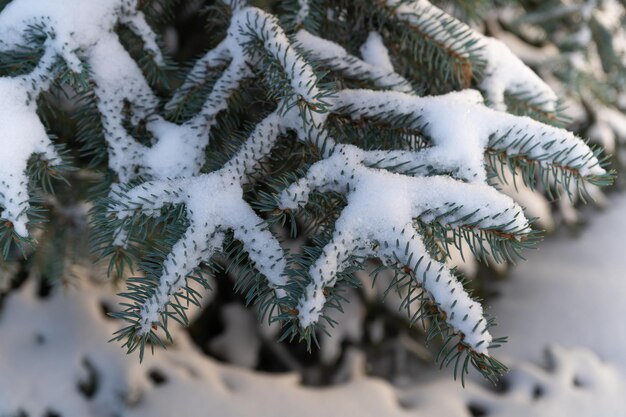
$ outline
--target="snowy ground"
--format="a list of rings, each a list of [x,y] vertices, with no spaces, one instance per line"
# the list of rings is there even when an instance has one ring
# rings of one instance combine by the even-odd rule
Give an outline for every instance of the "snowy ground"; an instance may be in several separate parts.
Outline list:
[[[316,416],[329,414],[347,416],[532,417],[623,417],[626,413],[626,331],[622,322],[626,314],[626,258],[623,253],[622,236],[626,236],[626,194],[615,198],[605,213],[595,215],[578,240],[551,237],[518,268],[502,287],[502,299],[493,303],[492,312],[499,317],[500,331],[510,336],[510,342],[496,353],[513,368],[499,392],[472,381],[465,389],[446,372],[435,373],[431,381],[407,388],[396,388],[381,380],[357,374],[350,382],[321,390],[301,386],[294,375],[264,375],[220,363],[198,352],[183,333],[177,334],[178,346],[150,355],[141,366],[135,356],[127,356],[117,345],[105,343],[119,323],[105,318],[100,306],[113,300],[90,285],[82,295],[72,288],[43,300],[36,297],[30,284],[4,301],[0,322],[0,417],[58,415],[63,417],[162,416]],[[549,349],[547,359],[544,353],[549,344],[559,345]]]
[[[589,227],[585,229],[577,240],[567,236],[551,238],[540,244],[539,250],[528,254],[528,261],[520,264],[502,287],[502,297],[494,303],[491,312],[498,318],[499,330],[509,335],[509,343],[502,348],[500,353],[523,359],[540,360],[544,345],[556,343],[562,346],[586,347],[598,354],[601,359],[615,364],[626,377],[626,195],[622,194],[614,197],[604,213],[596,213],[591,218]]]

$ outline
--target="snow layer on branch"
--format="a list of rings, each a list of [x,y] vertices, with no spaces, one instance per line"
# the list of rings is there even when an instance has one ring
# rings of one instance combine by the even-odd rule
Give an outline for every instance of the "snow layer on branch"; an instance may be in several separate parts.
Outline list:
[[[202,262],[208,261],[221,247],[225,230],[233,230],[235,238],[241,241],[258,271],[265,275],[280,298],[286,294],[280,287],[285,283],[283,251],[274,236],[262,227],[263,222],[243,199],[241,185],[248,181],[248,175],[254,172],[260,162],[271,150],[278,136],[284,132],[286,122],[296,118],[297,108],[290,110],[287,114],[273,113],[260,122],[241,148],[221,170],[206,175],[197,175],[204,157],[194,157],[194,164],[184,164],[189,158],[176,159],[173,155],[181,155],[180,148],[184,142],[193,145],[198,133],[205,135],[220,111],[226,108],[227,101],[242,79],[251,75],[249,67],[257,64],[259,51],[251,51],[245,46],[256,40],[262,42],[266,52],[279,62],[288,76],[295,93],[309,102],[316,103],[318,93],[312,68],[291,46],[283,30],[278,26],[276,18],[258,9],[242,8],[235,11],[225,40],[199,60],[182,89],[184,91],[206,75],[207,70],[230,61],[226,69],[215,84],[200,113],[182,126],[153,118],[147,126],[160,140],[142,156],[143,164],[153,178],[159,179],[139,186],[115,197],[120,203],[110,210],[125,219],[135,210],[155,217],[166,203],[183,204],[190,224],[185,234],[174,246],[164,263],[162,275],[158,279],[159,284],[146,302],[139,306],[141,332],[146,334],[152,324],[159,321],[159,315],[166,307],[171,296],[186,285],[186,278]],[[125,247],[126,230],[119,230],[114,243]],[[184,97],[179,93],[167,104],[170,108]],[[195,155],[201,155],[204,148],[195,146]],[[184,139],[186,134],[192,135],[188,140]]]
[[[162,57],[156,43],[156,37],[145,21],[143,14],[137,10],[136,0],[100,0],[96,1],[68,0],[61,2],[51,2],[44,0],[16,0],[9,3],[0,14],[0,49],[7,50],[15,49],[17,45],[28,45],[27,35],[29,26],[41,26],[47,31],[55,35],[50,37],[53,48],[60,54],[75,72],[80,72],[80,62],[76,55],[79,51],[87,51],[92,45],[97,45],[102,38],[109,38],[118,22],[126,23],[143,39],[147,49],[155,55],[157,62],[162,63]]]
[[[311,272],[314,282],[299,307],[301,323],[306,326],[317,321],[324,305],[323,288],[334,285],[335,274],[345,268],[351,256],[379,256],[388,263],[401,263],[413,268],[416,278],[446,313],[451,326],[465,335],[465,342],[483,354],[490,341],[481,307],[470,299],[456,280],[443,265],[432,261],[412,224],[415,216],[431,222],[427,208],[436,211],[447,205],[429,207],[428,199],[432,193],[423,194],[420,201],[428,205],[391,218],[398,222],[388,225],[387,216],[365,201],[374,188],[387,197],[383,201],[408,203],[418,198],[411,193],[408,184],[436,181],[432,179],[418,179],[367,168],[362,164],[409,163],[413,174],[428,173],[433,167],[473,182],[485,182],[484,153],[488,146],[538,159],[548,167],[553,162],[578,161],[581,176],[604,173],[586,145],[569,132],[543,125],[531,119],[514,116],[486,108],[479,93],[471,90],[424,98],[398,92],[378,92],[366,90],[343,90],[326,99],[331,112],[345,113],[356,119],[366,117],[378,120],[409,115],[416,120],[414,128],[423,132],[432,140],[432,146],[419,152],[397,151],[362,151],[355,148],[337,145],[324,129],[327,113],[299,112],[295,106],[285,114],[276,111],[261,122],[236,155],[219,171],[198,180],[204,190],[214,190],[211,195],[219,195],[222,190],[211,185],[221,177],[240,193],[239,187],[255,169],[259,161],[270,152],[278,136],[287,130],[296,130],[299,140],[310,140],[334,155],[316,164],[309,174],[323,183],[313,183],[314,187],[323,191],[348,192],[350,204],[337,223],[336,246],[317,261]],[[192,257],[186,247],[192,243],[197,246],[195,239],[185,236],[172,254],[172,261],[167,261],[160,288],[152,299],[142,310],[143,330],[147,330],[167,301],[184,283],[184,278],[200,261],[208,259],[217,248],[206,247]],[[500,228],[522,234],[527,231],[528,226],[519,208],[507,198],[486,187],[488,194],[480,193],[475,196],[505,200],[499,208],[504,214],[499,219],[494,208],[493,224],[481,224],[485,229]],[[282,196],[282,208],[302,206],[306,200],[311,184],[300,182],[291,186]],[[317,80],[308,65],[298,60],[297,82],[292,81],[292,86],[314,86]],[[153,209],[141,201],[151,199],[152,191],[139,187],[131,198],[148,215]],[[279,49],[296,52],[291,48],[271,39],[272,33],[263,31],[265,45],[273,55]],[[210,224],[197,238],[205,239],[221,227],[237,229],[233,223],[220,221]],[[371,251],[375,239],[396,245],[388,250]],[[193,231],[209,212],[190,210],[195,217]],[[281,263],[269,280],[275,284],[283,281]],[[338,172],[347,167],[345,173],[351,173],[357,177],[369,176],[369,181],[341,177]],[[307,45],[315,43],[314,36],[300,30],[299,35]],[[191,193],[188,199],[174,201],[189,206],[194,204]],[[284,52],[282,65],[288,71],[287,63],[290,52]],[[176,187],[188,189],[187,182],[176,181]],[[272,257],[265,257],[256,263],[263,266]],[[239,195],[232,200],[247,207]],[[470,215],[465,221],[469,224],[478,220]],[[393,185],[397,180],[405,185],[397,189]],[[446,200],[448,209],[457,200]],[[474,198],[468,207],[479,207]],[[390,190],[395,190],[396,200],[389,196]],[[317,101],[317,94],[304,99]],[[534,152],[538,145],[544,145],[541,152]],[[368,219],[363,225],[352,222]],[[214,219],[219,217],[219,213],[210,212]],[[370,225],[377,225],[379,229],[369,230]],[[232,60],[251,58],[242,55]],[[446,219],[453,224],[459,219]],[[355,183],[361,185],[355,192]],[[277,39],[287,42],[281,35]]]
[[[0,146],[2,150],[0,154],[0,206],[4,209],[0,215],[4,219],[11,222],[16,233],[23,237],[29,236],[26,225],[28,219],[26,211],[29,207],[29,200],[27,168],[27,163],[32,154],[38,154],[51,165],[59,164],[60,159],[37,114],[36,97],[40,92],[47,89],[50,79],[49,70],[55,62],[56,54],[52,48],[47,48],[38,65],[30,74],[17,77],[0,77],[0,125],[3,129],[0,133]]]
[[[140,306],[141,332],[147,332],[152,324],[158,321],[159,315],[167,305],[171,296],[185,286],[187,277],[202,262],[206,262],[221,248],[224,232],[232,230],[235,238],[241,241],[256,269],[266,277],[279,298],[287,295],[282,287],[286,282],[284,253],[277,240],[264,226],[264,220],[257,215],[243,198],[242,184],[248,182],[248,175],[255,171],[260,161],[270,153],[278,137],[288,129],[299,128],[302,124],[297,106],[284,113],[278,110],[268,116],[259,123],[236,154],[218,171],[186,178],[150,181],[126,191],[117,190],[112,193],[117,203],[108,210],[122,220],[132,217],[135,213],[156,217],[166,204],[184,204],[189,225],[185,234],[174,246],[164,262],[162,275],[158,277],[159,285],[147,301]],[[122,246],[127,236],[123,228],[115,242]]]
[[[293,209],[303,206],[312,190],[347,193],[347,205],[336,222],[333,237],[309,271],[312,281],[307,287],[298,307],[300,324],[305,327],[317,322],[323,311],[325,300],[324,289],[335,285],[336,276],[351,263],[353,257],[377,257],[387,264],[409,267],[416,281],[425,289],[429,296],[447,316],[448,323],[457,331],[464,335],[464,341],[477,352],[486,354],[491,340],[481,306],[469,297],[462,286],[444,265],[432,259],[413,225],[413,219],[419,218],[428,223],[436,222],[455,227],[467,225],[488,230],[500,230],[521,235],[529,231],[529,226],[520,208],[510,199],[489,186],[465,184],[447,177],[411,177],[363,166],[364,152],[352,145],[337,146],[331,156],[313,165],[304,178],[284,190],[280,196],[282,209]]]
[[[49,37],[44,44],[45,52],[39,67],[28,76],[37,81],[54,77],[50,67],[51,57],[60,56],[74,72],[80,72],[82,68],[78,55],[89,64],[90,73],[96,85],[95,90],[109,152],[109,165],[124,182],[139,174],[155,177],[173,177],[198,173],[204,161],[202,152],[207,142],[201,138],[203,132],[184,126],[176,126],[154,116],[148,126],[157,140],[152,147],[143,146],[131,136],[124,125],[124,109],[128,105],[132,113],[131,123],[135,124],[141,119],[153,113],[158,101],[150,89],[139,67],[122,45],[114,30],[118,22],[128,24],[143,40],[146,47],[154,56],[157,63],[163,63],[156,42],[156,37],[147,24],[142,13],[136,10],[136,4],[134,0],[70,1],[55,3],[38,0],[15,0],[0,13],[0,36],[2,49],[10,50],[25,43],[29,25],[42,26]],[[28,100],[16,97],[16,93],[6,93],[14,99],[4,101],[1,118],[6,118],[5,129],[24,129],[28,126],[39,131],[30,135],[31,140],[19,140],[25,146],[13,148],[15,152],[21,151],[20,159],[6,151],[5,157],[12,156],[12,163],[4,166],[12,166],[29,157],[28,151],[46,153],[49,160],[52,155],[48,139],[43,140],[41,123],[36,119],[34,98],[48,86],[30,89]],[[6,185],[7,200],[16,207],[7,207],[4,217],[14,221],[21,217],[16,227],[21,235],[25,235],[23,209],[27,195],[24,178],[13,172],[11,181],[20,183],[18,188],[13,182]],[[19,118],[18,112],[25,116],[27,107],[32,115],[28,121]],[[27,149],[28,144],[39,140],[39,148]],[[3,89],[11,88],[3,78]],[[44,142],[48,148],[42,149]],[[15,136],[17,132],[9,131]]]
[[[229,63],[217,81],[199,113],[185,124],[193,129],[201,129],[206,134],[215,121],[217,114],[226,108],[228,99],[237,88],[242,80],[253,75],[249,67],[256,67],[261,51],[249,51],[248,45],[255,40],[263,43],[264,51],[278,61],[288,76],[295,93],[311,103],[315,102],[319,93],[312,68],[297,52],[291,45],[286,35],[274,16],[255,8],[245,7],[234,11],[226,38],[215,48],[205,54],[194,66],[183,85],[166,105],[167,109],[171,110],[184,99],[185,95],[207,76],[209,71]]]
[[[393,66],[390,59],[388,51],[384,44],[381,35],[377,32],[373,31],[368,34],[366,42],[361,46],[360,51],[364,61],[374,66],[380,67],[389,71],[393,71]]]
[[[95,1],[69,0],[58,4],[42,0],[17,0],[12,2],[0,13],[0,36],[2,49],[10,50],[26,42],[27,29],[31,25],[39,25],[52,34],[45,45],[60,55],[73,71],[81,72],[80,58],[89,64],[90,75],[96,83],[95,90],[109,152],[109,165],[124,183],[138,175],[145,175],[155,178],[187,176],[197,174],[204,162],[203,150],[209,140],[206,136],[208,123],[203,124],[204,130],[193,124],[180,126],[166,122],[154,114],[158,100],[150,88],[137,64],[124,48],[115,32],[117,23],[125,24],[143,40],[145,49],[153,55],[155,62],[159,65],[164,62],[157,44],[155,35],[145,20],[145,16],[139,11],[135,0],[109,0]],[[151,116],[147,126],[155,138],[152,147],[142,145],[131,136],[125,125],[125,111],[128,107],[132,115],[130,122],[135,126],[141,119]],[[167,151],[167,158],[162,157]]]
[[[247,56],[244,46],[255,38],[262,41],[265,51],[277,60],[288,75],[291,86],[295,92],[311,103],[315,101],[319,93],[317,85],[312,82],[315,78],[312,67],[304,61],[292,46],[284,31],[279,25],[276,17],[259,9],[248,7],[234,13],[228,33],[229,50],[235,60],[249,61],[253,57]]]
[[[243,199],[241,185],[248,181],[248,176],[256,170],[260,161],[268,155],[279,136],[288,128],[297,129],[300,137],[306,134],[298,107],[294,106],[287,111],[279,110],[266,117],[255,129],[237,153],[218,171],[209,174],[148,182],[116,196],[118,203],[110,210],[124,220],[135,210],[154,217],[166,203],[184,204],[190,225],[182,239],[176,243],[164,263],[158,286],[148,300],[140,306],[140,323],[142,333],[147,332],[169,302],[169,298],[185,285],[187,276],[203,261],[208,261],[215,252],[221,248],[223,232],[233,230],[235,238],[241,241],[258,271],[265,275],[280,298],[286,294],[280,287],[285,284],[283,251],[274,236],[262,227],[263,222]],[[206,126],[211,124],[220,110],[225,108],[227,99],[243,77],[249,75],[248,65],[257,65],[260,51],[247,47],[253,41],[261,41],[267,54],[279,62],[289,79],[295,95],[310,104],[317,103],[320,92],[317,87],[316,78],[312,68],[291,45],[283,30],[279,26],[275,17],[255,8],[243,8],[234,12],[226,39],[212,52],[208,53],[192,71],[190,77],[195,80],[205,74],[207,65],[220,64],[230,58],[229,66],[218,81],[199,116],[186,125],[178,126],[162,121],[147,125],[163,137],[165,132],[171,132],[171,141],[158,143],[150,149],[156,153],[151,166],[162,166],[171,160],[166,151],[177,146],[176,135],[180,130],[198,126],[197,120],[204,120]],[[114,243],[122,245],[127,233],[121,229]],[[314,126],[318,117],[309,113]]]
[[[502,42],[494,38],[482,37],[480,45],[482,49],[480,54],[487,64],[484,76],[479,86],[486,94],[488,99],[496,109],[506,110],[505,100],[505,93],[522,96],[529,96],[531,101],[544,111],[549,112],[555,112],[558,98],[551,88],[534,72],[528,67]]]
[[[185,285],[187,275],[221,247],[224,231],[231,230],[241,240],[259,272],[265,275],[280,297],[284,295],[284,263],[282,248],[242,197],[242,184],[271,150],[277,137],[289,129],[296,131],[300,140],[315,138],[314,144],[335,145],[322,126],[328,114],[312,112],[321,96],[312,67],[294,50],[275,17],[255,8],[235,9],[226,39],[200,61],[190,77],[201,78],[209,67],[228,64],[198,116],[179,126],[154,115],[157,101],[137,65],[124,49],[112,28],[119,22],[126,23],[142,37],[147,47],[161,63],[154,35],[132,1],[108,1],[94,8],[69,2],[81,11],[72,15],[86,19],[79,24],[52,7],[46,23],[65,47],[51,50],[64,57],[70,66],[77,66],[73,50],[80,49],[91,68],[110,153],[110,164],[124,182],[139,174],[146,174],[154,180],[125,192],[112,210],[123,220],[138,211],[155,217],[166,204],[184,204],[190,226],[165,260],[158,286],[141,309],[141,329],[144,333],[159,319],[171,296]],[[311,188],[347,192],[349,204],[337,223],[337,247],[328,247],[311,272],[314,282],[300,308],[303,325],[316,321],[324,304],[323,286],[332,285],[337,272],[345,267],[350,255],[380,257],[387,263],[401,263],[410,267],[418,281],[441,308],[452,326],[465,335],[465,342],[483,354],[491,341],[480,306],[470,299],[444,265],[430,260],[422,240],[413,227],[412,218],[419,217],[430,223],[443,208],[464,200],[465,208],[458,208],[456,218],[445,218],[446,225],[479,225],[484,229],[501,228],[523,234],[528,226],[517,206],[488,187],[462,184],[446,178],[415,178],[366,167],[364,163],[380,162],[383,152],[366,152],[340,145],[324,155],[329,157],[312,167],[312,184],[296,184],[289,189],[293,196],[305,198]],[[488,145],[561,164],[564,156],[580,163],[581,175],[604,173],[575,137],[526,119],[520,119],[484,108],[480,95],[469,90],[440,97],[420,98],[397,92],[342,91],[329,100],[333,109],[347,109],[353,118],[408,113],[424,120],[419,126],[433,141],[434,146],[418,153],[389,152],[391,156],[414,158],[425,167],[435,166],[468,181],[484,182],[483,153]],[[219,171],[199,176],[208,129],[242,79],[252,74],[247,67],[257,65],[261,52],[248,47],[252,41],[260,41],[266,53],[282,66],[295,96],[308,104],[300,115],[296,106],[286,114],[274,113],[261,122],[237,154]],[[350,56],[337,45],[320,42],[312,35],[300,30],[299,42],[315,54],[352,73],[376,78],[380,84],[395,80],[403,90],[408,84],[393,72],[379,35],[372,33],[363,53],[369,64]],[[132,124],[146,118],[155,141],[150,148],[139,143],[127,132],[123,118],[125,106],[130,106]],[[18,25],[13,34],[26,30],[20,25],[29,20],[23,6],[8,7]],[[483,218],[465,210],[479,207],[477,200],[466,195],[469,189],[498,208],[483,205]],[[549,130],[561,141],[552,138],[537,155],[532,153],[538,144],[532,138],[545,135]],[[371,189],[389,197],[379,208],[371,205]],[[434,186],[451,193],[444,197],[428,190]],[[381,207],[397,212],[397,216],[382,215]],[[334,183],[316,183],[316,177],[333,179]],[[373,251],[374,241],[390,245]],[[17,5],[39,5],[27,0],[17,0]],[[326,45],[336,56],[332,58],[319,45]],[[502,135],[494,145],[488,137]],[[554,145],[553,155],[546,157],[546,151]],[[346,168],[355,178],[348,178],[342,169]],[[393,190],[402,198],[394,199],[390,194]],[[348,253],[336,248],[347,244]],[[453,124],[447,115],[455,116]]]
[[[44,0],[17,0],[9,3],[0,14],[0,37],[4,45],[3,49],[13,49],[17,45],[27,45],[27,30],[30,25],[42,24],[48,29],[53,30],[60,46],[68,42],[70,52],[79,48],[85,49],[90,45],[96,44],[103,33],[114,27],[122,7],[125,5],[129,6],[135,2],[124,0],[111,0],[93,1],[71,0],[60,2],[51,2]]]
[[[382,61],[384,65],[378,65],[380,62],[371,62],[366,59],[363,61],[351,55],[341,46],[333,42],[318,37],[301,28],[296,34],[296,39],[299,46],[313,58],[335,70],[341,72],[347,76],[359,79],[368,79],[373,81],[376,86],[383,88],[410,93],[414,91],[410,82],[394,71],[388,57]]]
[[[138,209],[145,214],[157,215],[160,208],[169,203],[185,205],[189,226],[183,236],[173,247],[163,264],[163,272],[159,279],[159,284],[147,301],[140,306],[141,326],[142,333],[148,332],[153,323],[159,322],[160,314],[168,303],[171,296],[186,285],[186,278],[201,262],[208,261],[215,252],[221,249],[224,233],[228,230],[232,230],[236,239],[240,240],[257,270],[267,277],[270,286],[276,289],[278,297],[285,296],[284,291],[280,287],[286,283],[282,275],[285,265],[283,251],[274,236],[263,226],[263,222],[243,199],[242,190],[238,182],[230,177],[227,172],[217,172],[185,179],[145,183],[123,194],[120,205],[111,209],[122,220]]]
[[[485,61],[486,66],[480,87],[486,94],[492,105],[497,109],[503,110],[507,108],[504,102],[505,93],[518,94],[528,97],[531,102],[542,110],[548,112],[555,111],[558,98],[551,88],[516,56],[500,41],[483,35],[434,6],[426,0],[415,0],[408,2],[402,2],[398,0],[387,0],[387,5],[393,8],[398,19],[420,28],[420,30],[460,56],[469,57],[470,50],[480,59]],[[459,41],[457,37],[451,35],[452,26],[469,31],[470,35]]]
[[[371,152],[367,158],[369,163],[379,166],[390,165],[405,165],[402,169],[410,172],[427,174],[431,169],[452,172],[455,177],[474,182],[485,182],[484,152],[489,149],[498,152],[504,152],[509,156],[522,156],[548,169],[553,165],[575,170],[581,178],[606,174],[590,148],[579,138],[569,131],[543,124],[532,119],[494,110],[484,106],[482,97],[476,90],[465,90],[438,96],[421,97],[395,92],[385,92],[365,90],[343,90],[338,92],[331,111],[347,114],[356,119],[366,118],[392,122],[408,115],[413,121],[411,127],[425,134],[432,143],[431,147],[415,152]]]
[[[308,16],[310,11],[310,7],[309,2],[311,0],[298,0],[299,9],[297,14],[295,18],[296,23],[300,23],[299,24],[303,23]]]

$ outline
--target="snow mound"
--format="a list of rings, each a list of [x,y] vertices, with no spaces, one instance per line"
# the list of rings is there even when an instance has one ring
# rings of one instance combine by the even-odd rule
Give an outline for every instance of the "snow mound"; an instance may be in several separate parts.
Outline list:
[[[0,409],[0,415],[57,415],[61,417],[122,417],[165,416],[198,417],[206,415],[276,417],[299,416],[314,417],[322,414],[350,416],[425,416],[460,417],[479,415],[503,417],[621,416],[625,409],[623,395],[626,385],[612,366],[604,363],[587,350],[552,347],[548,352],[549,367],[545,369],[528,363],[514,365],[500,393],[472,382],[464,390],[458,382],[442,379],[400,390],[383,381],[358,374],[346,384],[322,389],[302,387],[295,375],[265,375],[219,363],[198,352],[179,328],[171,328],[177,335],[177,344],[148,357],[142,365],[117,347],[106,342],[109,336],[121,323],[104,317],[103,306],[113,305],[114,301],[106,290],[83,282],[81,288],[58,288],[47,298],[38,298],[34,286],[28,283],[23,288],[7,297],[0,313]]]

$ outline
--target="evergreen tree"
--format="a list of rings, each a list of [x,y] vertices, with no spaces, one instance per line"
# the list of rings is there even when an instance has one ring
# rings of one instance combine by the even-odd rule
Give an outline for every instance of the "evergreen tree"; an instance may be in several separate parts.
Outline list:
[[[123,310],[112,314],[128,324],[113,336],[130,352],[167,343],[171,321],[188,325],[187,308],[200,304],[200,287],[208,291],[211,276],[235,275],[235,289],[257,308],[261,319],[281,325],[281,339],[301,341],[310,348],[336,323],[332,311],[344,308],[345,287],[361,285],[357,272],[367,269],[391,292],[400,293],[410,322],[424,325],[427,340],[437,340],[441,365],[453,365],[455,375],[465,376],[471,365],[492,381],[507,369],[489,351],[505,340],[490,334],[494,321],[464,286],[464,279],[445,263],[450,252],[464,248],[481,261],[506,262],[520,257],[521,250],[536,243],[538,235],[518,203],[498,190],[498,183],[510,179],[549,195],[587,196],[589,187],[609,185],[613,177],[599,151],[563,127],[561,96],[500,41],[468,25],[482,19],[492,3],[484,0],[430,3],[425,0],[304,0],[250,4],[243,0],[207,3],[203,11],[209,29],[201,57],[185,61],[179,69],[164,53],[158,34],[170,20],[176,1],[86,0],[15,0],[0,3],[0,204],[3,208],[0,237],[7,266],[52,282],[65,281],[76,264],[86,264],[88,245],[106,265],[109,278],[125,281]],[[540,25],[561,52],[570,42],[558,36],[561,19],[580,12],[580,26],[590,25],[603,67],[619,86],[623,56],[603,40],[620,27],[590,3],[571,8],[520,1],[511,10],[533,10],[517,20],[505,19],[486,27],[528,38],[528,24]],[[566,86],[578,81],[576,95],[593,110],[598,101],[614,108],[619,91],[608,91],[583,68],[557,64],[539,72]],[[595,130],[607,131],[606,113],[596,112]],[[89,206],[90,228],[77,222]]]

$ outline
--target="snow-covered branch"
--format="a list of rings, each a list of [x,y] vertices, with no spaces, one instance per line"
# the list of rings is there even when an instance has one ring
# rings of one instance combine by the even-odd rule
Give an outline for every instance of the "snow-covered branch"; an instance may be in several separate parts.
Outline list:
[[[510,199],[489,186],[464,184],[447,177],[411,177],[366,167],[363,163],[364,152],[354,146],[337,146],[332,155],[312,166],[304,178],[285,189],[281,196],[281,209],[295,209],[306,204],[309,192],[313,190],[347,193],[347,206],[336,222],[333,237],[323,249],[322,254],[310,268],[309,273],[312,279],[298,305],[299,319],[303,327],[316,323],[323,311],[325,300],[325,288],[336,285],[336,275],[348,266],[354,257],[376,257],[391,265],[397,264],[408,267],[412,276],[445,314],[450,325],[463,335],[463,339],[475,352],[486,353],[491,340],[481,306],[470,298],[458,281],[443,264],[431,258],[413,223],[416,218],[429,222],[437,222],[454,227],[468,226],[507,233],[520,239],[530,229],[521,209]]]
[[[289,128],[296,128],[305,135],[298,106],[279,105],[278,109],[259,123],[239,150],[220,170],[207,174],[197,175],[182,179],[157,180],[138,186],[115,198],[120,203],[110,206],[110,211],[122,219],[137,211],[154,216],[166,204],[184,204],[189,225],[183,237],[176,243],[163,263],[163,269],[156,288],[129,313],[140,325],[139,333],[145,335],[164,312],[172,296],[186,285],[186,277],[202,262],[206,262],[221,248],[224,232],[232,230],[235,238],[241,241],[256,269],[266,277],[279,298],[286,296],[282,287],[286,282],[284,253],[275,237],[262,226],[263,222],[243,199],[242,185],[255,170],[259,162],[269,154],[279,136]],[[242,8],[234,11],[227,38],[214,50],[209,52],[191,72],[191,80],[202,76],[207,64],[221,63],[226,56],[232,60],[219,80],[227,79],[228,89],[218,81],[200,113],[189,123],[196,126],[198,118],[210,125],[217,114],[225,108],[229,93],[241,77],[232,73],[231,68],[246,68],[258,64],[260,52],[247,47],[251,42],[260,41],[264,47],[264,51],[279,63],[287,75],[294,94],[306,103],[304,108],[319,106],[319,93],[312,67],[303,60],[292,46],[273,16],[255,8]],[[169,159],[169,154],[161,151],[161,156]]]
[[[547,171],[559,168],[575,176],[575,180],[591,181],[606,174],[593,151],[571,132],[543,124],[528,117],[521,117],[494,110],[485,106],[481,95],[476,90],[466,90],[438,96],[421,97],[395,92],[380,92],[365,90],[343,90],[338,93],[330,111],[347,115],[356,120],[365,119],[397,126],[401,121],[403,127],[414,130],[430,139],[431,146],[418,152],[395,151],[389,152],[371,152],[366,161],[379,167],[397,167],[398,171],[416,174],[451,173],[456,177],[471,182],[485,182],[487,177],[484,164],[484,153],[489,152],[505,160],[522,159],[528,164],[536,164]]]
[[[4,209],[1,214],[2,219],[8,221],[19,236],[27,238],[28,232],[26,225],[28,220],[29,198],[27,166],[28,160],[33,154],[37,154],[51,166],[57,165],[62,161],[37,114],[36,98],[42,92],[47,90],[58,68],[57,61],[58,52],[52,42],[46,42],[44,52],[35,68],[28,74],[15,77],[0,77],[0,124],[3,128],[0,134],[0,145],[3,149],[0,153],[0,204]]]
[[[426,0],[403,1],[397,0],[382,0],[375,2],[392,13],[400,24],[407,25],[425,38],[433,41],[441,48],[446,50],[460,61],[461,75],[467,84],[475,77],[480,81],[480,87],[495,109],[505,110],[505,93],[516,95],[528,95],[531,103],[546,112],[555,112],[558,98],[549,86],[516,56],[501,41],[483,35],[434,6]],[[481,62],[485,69],[474,68],[472,62]],[[484,73],[477,77],[480,72]]]
[[[316,36],[301,28],[296,34],[296,39],[300,47],[309,54],[311,58],[319,60],[321,64],[341,73],[347,77],[351,77],[362,80],[371,80],[378,87],[395,91],[400,91],[408,93],[412,93],[414,89],[410,82],[396,72],[390,67],[381,67],[360,59],[350,54],[342,47],[335,43]]]
[[[549,113],[555,111],[556,96],[546,84],[498,41],[488,38],[437,9],[427,1],[373,1],[372,10],[386,24],[364,31],[361,48],[347,49],[297,25],[290,37],[276,17],[241,0],[225,2],[231,16],[224,39],[195,63],[184,82],[165,105],[167,113],[181,115],[200,89],[204,93],[196,113],[168,119],[160,114],[161,103],[115,29],[123,24],[141,40],[143,51],[158,66],[165,64],[155,35],[135,0],[69,1],[57,4],[34,0],[14,0],[0,14],[0,45],[3,51],[27,41],[25,33],[34,25],[43,29],[45,39],[38,65],[29,74],[0,78],[0,122],[4,127],[0,141],[8,150],[0,156],[0,199],[2,218],[10,221],[19,235],[26,236],[28,197],[26,166],[31,154],[40,154],[51,166],[61,161],[37,115],[36,98],[67,68],[86,79],[99,114],[110,168],[117,182],[101,205],[98,219],[109,253],[129,249],[139,236],[146,240],[146,221],[164,222],[173,229],[148,256],[147,277],[130,280],[127,309],[117,315],[131,323],[117,335],[131,350],[157,340],[158,326],[165,330],[169,317],[186,323],[185,304],[193,301],[187,279],[234,238],[241,243],[237,258],[255,273],[255,290],[262,286],[272,298],[264,311],[278,307],[275,316],[305,328],[303,335],[313,332],[332,302],[328,296],[344,270],[363,258],[379,258],[385,265],[402,270],[425,295],[438,318],[436,330],[444,328],[460,341],[455,347],[469,350],[479,369],[489,358],[487,349],[498,342],[488,333],[491,323],[442,259],[447,254],[448,234],[465,239],[475,253],[497,256],[524,243],[533,234],[520,206],[488,185],[485,157],[497,168],[523,172],[525,182],[544,181],[571,190],[570,183],[601,183],[607,176],[596,155],[582,140],[570,132],[504,112],[505,95],[528,94],[533,105]],[[262,208],[276,216],[299,209],[306,210],[311,192],[343,194],[346,204],[332,213],[336,220],[321,251],[297,272],[288,261],[289,256],[248,200],[247,192],[266,171],[264,163],[274,155],[279,139],[289,135],[310,153],[298,163],[308,168],[304,176],[269,198],[275,206]],[[239,92],[250,79],[259,80],[274,108],[265,109],[238,148],[226,153],[222,165],[206,170],[210,142]],[[440,79],[460,78],[427,91],[448,91],[438,96],[417,96],[420,80],[408,68],[394,69],[398,44],[386,38],[395,26],[411,33],[416,54],[427,55],[429,71],[438,71]],[[364,126],[418,138],[424,146],[365,145],[358,130]],[[318,65],[340,79],[372,89],[329,89],[316,71]],[[296,21],[301,24],[315,6],[302,0]],[[467,89],[474,80],[495,109],[487,107],[480,91]],[[146,130],[141,140],[131,132]],[[176,222],[166,216],[178,212]]]

